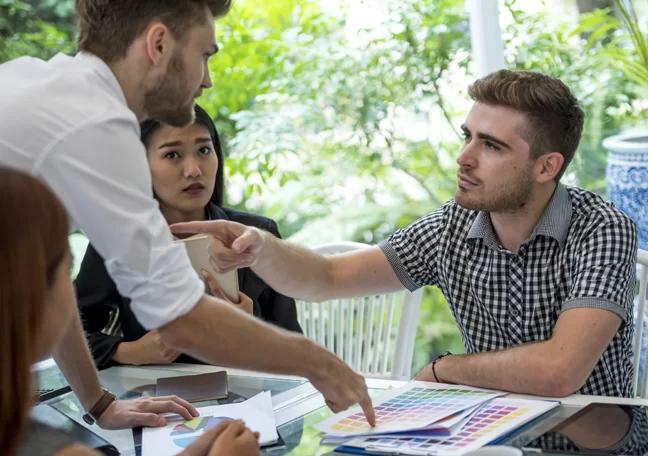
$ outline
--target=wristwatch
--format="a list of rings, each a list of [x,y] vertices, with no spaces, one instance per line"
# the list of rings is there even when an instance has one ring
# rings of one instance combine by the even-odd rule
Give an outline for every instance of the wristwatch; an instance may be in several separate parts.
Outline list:
[[[117,400],[116,396],[112,393],[106,389],[102,388],[103,392],[102,397],[98,401],[87,413],[83,415],[83,420],[89,425],[94,425],[100,418],[106,410],[111,404]]]

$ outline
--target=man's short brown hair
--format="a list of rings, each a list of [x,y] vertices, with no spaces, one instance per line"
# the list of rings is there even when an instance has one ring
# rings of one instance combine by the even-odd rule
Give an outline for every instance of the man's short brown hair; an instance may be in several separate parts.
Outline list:
[[[582,134],[584,114],[579,102],[567,86],[560,80],[537,72],[500,70],[478,80],[469,87],[469,95],[474,101],[492,106],[503,106],[525,113],[528,123],[526,130],[521,132],[522,137],[529,143],[531,158],[536,158],[551,152],[557,152],[563,155],[564,163],[555,180],[559,181],[572,159],[578,146]]]
[[[79,51],[86,51],[94,54],[110,63],[125,57],[129,48],[134,41],[154,20],[158,20],[168,27],[175,39],[182,40],[192,26],[205,23],[205,13],[208,8],[215,18],[223,16],[231,9],[232,0],[75,0],[75,7],[78,20],[79,34],[77,45]]]

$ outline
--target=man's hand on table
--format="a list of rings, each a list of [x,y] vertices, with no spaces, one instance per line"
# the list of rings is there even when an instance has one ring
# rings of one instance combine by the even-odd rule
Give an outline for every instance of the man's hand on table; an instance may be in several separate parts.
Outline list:
[[[164,397],[144,397],[134,400],[118,400],[112,403],[101,416],[98,423],[101,428],[109,430],[125,429],[142,426],[151,427],[160,427],[167,424],[167,419],[160,416],[160,414],[173,413],[180,415],[185,419],[191,419],[200,415],[191,404],[176,396],[166,396]]]

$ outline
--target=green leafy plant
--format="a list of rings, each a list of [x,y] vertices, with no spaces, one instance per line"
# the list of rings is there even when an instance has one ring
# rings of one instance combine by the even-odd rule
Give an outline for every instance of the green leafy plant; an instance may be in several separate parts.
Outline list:
[[[628,33],[634,47],[635,55],[629,55],[620,52],[617,56],[617,65],[633,80],[648,90],[648,40],[641,29],[639,20],[634,3],[634,0],[630,0],[628,8],[621,0],[615,0],[623,18],[623,24]]]
[[[620,70],[629,78],[641,87],[648,90],[648,39],[642,29],[641,24],[634,0],[615,0],[621,19],[617,19],[606,10],[600,10],[593,13],[586,18],[578,32],[585,31],[592,31],[588,41],[591,45],[600,42],[606,43],[604,49],[609,63]]]

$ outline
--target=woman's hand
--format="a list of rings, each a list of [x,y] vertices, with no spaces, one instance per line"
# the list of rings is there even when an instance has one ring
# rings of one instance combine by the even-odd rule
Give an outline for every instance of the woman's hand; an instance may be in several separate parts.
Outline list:
[[[247,313],[253,316],[253,301],[248,296],[241,292],[239,292],[239,298],[240,302],[238,304],[234,303],[226,297],[211,274],[203,269],[201,273],[205,282],[208,286],[211,291],[213,296],[220,299],[224,300],[241,309]]]
[[[258,437],[258,433],[253,433],[246,427],[242,421],[231,421],[227,420],[220,423],[216,426],[205,433],[185,450],[179,456],[227,456],[231,455],[244,456],[257,456],[261,454],[259,448]]]
[[[116,361],[122,364],[144,365],[149,364],[170,364],[182,354],[173,348],[166,345],[161,339],[157,330],[153,330],[148,333],[136,341],[130,342],[121,342],[113,358]]]

